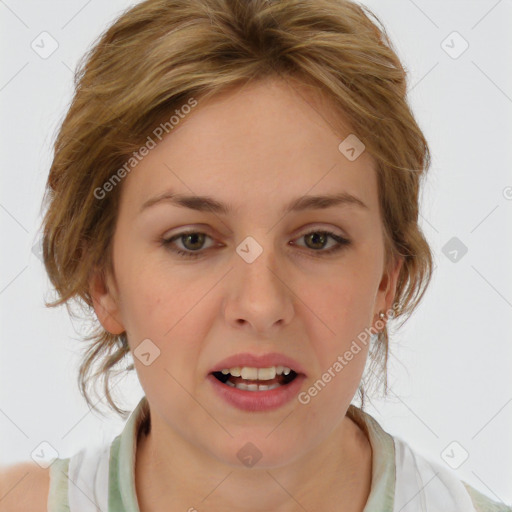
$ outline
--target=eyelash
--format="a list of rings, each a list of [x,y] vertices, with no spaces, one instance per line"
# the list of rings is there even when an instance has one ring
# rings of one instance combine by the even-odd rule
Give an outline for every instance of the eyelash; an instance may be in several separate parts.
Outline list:
[[[321,234],[326,235],[336,241],[337,245],[327,250],[317,249],[319,250],[309,249],[315,257],[317,252],[319,256],[326,256],[342,250],[351,244],[351,241],[345,238],[341,237],[335,233],[329,231],[319,230],[312,230],[301,235],[300,238],[313,234]],[[168,239],[161,239],[161,244],[178,255],[187,258],[196,258],[200,256],[204,253],[204,250],[194,251],[186,251],[172,247],[174,241],[186,235],[195,234],[204,234],[211,239],[211,237],[205,233],[197,231],[186,231],[177,234]]]

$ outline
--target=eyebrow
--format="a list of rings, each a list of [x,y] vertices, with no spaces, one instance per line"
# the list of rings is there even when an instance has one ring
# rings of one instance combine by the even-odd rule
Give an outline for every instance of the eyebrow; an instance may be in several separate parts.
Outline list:
[[[175,206],[187,208],[198,211],[210,212],[227,215],[233,211],[233,206],[220,202],[208,196],[186,195],[167,192],[149,199],[142,204],[140,211],[141,212],[152,206],[162,203],[168,203]],[[369,210],[368,206],[359,198],[347,192],[340,192],[340,193],[324,195],[304,196],[295,199],[283,207],[281,214],[286,214],[290,212],[298,212],[313,209],[324,209],[336,206],[357,206],[363,209]]]

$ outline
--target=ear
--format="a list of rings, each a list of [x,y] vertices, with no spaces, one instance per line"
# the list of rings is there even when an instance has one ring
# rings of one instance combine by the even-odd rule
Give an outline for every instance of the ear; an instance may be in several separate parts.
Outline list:
[[[120,314],[118,297],[114,280],[110,275],[106,275],[103,270],[97,269],[93,271],[89,280],[89,292],[91,296],[95,312],[98,319],[105,330],[115,335],[123,333],[125,329],[122,323]]]
[[[392,309],[395,297],[398,278],[401,268],[404,262],[404,257],[399,257],[396,261],[392,262],[383,274],[380,284],[379,283],[378,297],[375,304],[376,309],[373,314],[379,319],[379,312],[383,311],[387,315],[388,310]]]

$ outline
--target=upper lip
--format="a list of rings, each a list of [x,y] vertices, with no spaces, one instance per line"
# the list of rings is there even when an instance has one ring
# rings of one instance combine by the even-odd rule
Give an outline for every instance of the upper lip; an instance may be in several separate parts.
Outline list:
[[[283,354],[275,353],[276,352],[259,355],[248,353],[241,353],[228,357],[217,363],[210,371],[211,373],[235,367],[247,367],[264,368],[281,365],[289,368],[299,374],[306,374],[301,364],[295,360]]]

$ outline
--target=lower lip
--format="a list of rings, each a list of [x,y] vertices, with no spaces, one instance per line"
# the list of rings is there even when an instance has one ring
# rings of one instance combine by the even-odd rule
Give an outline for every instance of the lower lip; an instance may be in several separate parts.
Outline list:
[[[239,409],[247,411],[265,411],[279,408],[294,399],[298,394],[305,376],[300,374],[290,383],[271,390],[259,391],[248,391],[235,388],[222,383],[214,375],[209,374],[207,378],[212,384],[217,394],[229,404]]]

